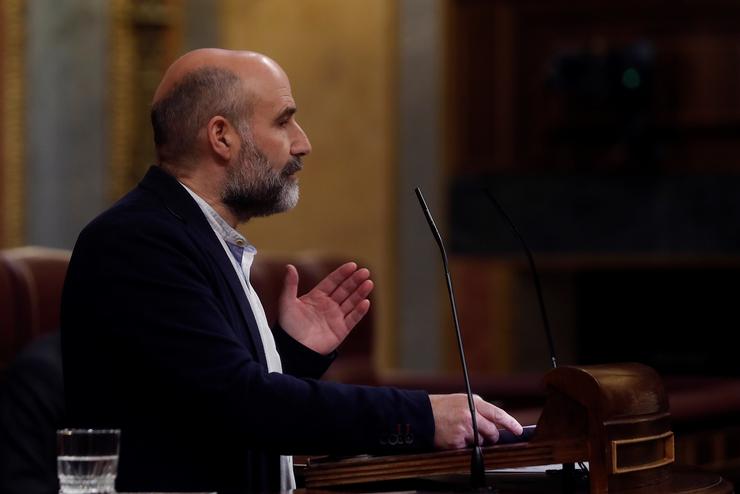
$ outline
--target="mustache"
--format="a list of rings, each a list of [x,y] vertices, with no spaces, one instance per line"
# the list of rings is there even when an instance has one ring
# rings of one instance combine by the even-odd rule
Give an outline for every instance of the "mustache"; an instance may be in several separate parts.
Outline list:
[[[284,167],[281,173],[284,176],[289,176],[299,171],[303,168],[302,161],[301,157],[297,156],[296,157],[292,157]]]

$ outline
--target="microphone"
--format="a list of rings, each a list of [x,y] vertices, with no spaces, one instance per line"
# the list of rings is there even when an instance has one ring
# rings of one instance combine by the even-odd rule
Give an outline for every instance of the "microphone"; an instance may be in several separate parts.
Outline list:
[[[518,239],[527,257],[535,288],[542,320],[549,348],[551,363],[553,369],[557,368],[557,362],[554,342],[545,307],[540,281],[533,256],[523,237],[511,219],[500,204],[488,189],[484,189],[485,194],[503,218],[516,238]],[[575,480],[575,471],[573,463],[563,463],[564,481],[564,485]],[[588,468],[581,462],[578,463],[582,471],[588,474]],[[536,430],[536,426],[532,428],[532,433]]]
[[[524,239],[511,219],[500,204],[488,189],[484,189],[484,193],[493,204],[522,246],[526,254],[536,290],[541,316],[549,348],[552,367],[553,369],[557,368],[557,362],[552,334],[549,323],[546,311],[539,277],[536,268],[533,256]]]
[[[471,389],[457,313],[453,289],[448,265],[448,261],[442,238],[437,228],[419,187],[415,187],[415,192],[431,231],[439,247],[443,262],[447,288],[450,300],[459,354],[462,367],[469,408],[471,416],[474,441],[474,445],[471,456],[471,484],[474,489],[485,489],[485,468],[483,454],[479,439],[476,415],[476,410]]]

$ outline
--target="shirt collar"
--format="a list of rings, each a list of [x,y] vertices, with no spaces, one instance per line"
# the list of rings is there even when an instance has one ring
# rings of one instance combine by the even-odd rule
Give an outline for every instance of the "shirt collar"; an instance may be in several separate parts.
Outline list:
[[[252,255],[256,254],[257,251],[255,247],[249,243],[245,237],[227,223],[206,201],[181,182],[179,182],[192,197],[203,212],[215,233],[223,239],[234,256],[240,263],[242,257],[245,252]]]

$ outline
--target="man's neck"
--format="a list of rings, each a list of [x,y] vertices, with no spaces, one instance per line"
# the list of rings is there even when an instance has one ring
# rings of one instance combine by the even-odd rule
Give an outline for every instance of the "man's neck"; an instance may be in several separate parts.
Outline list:
[[[220,187],[218,179],[215,175],[197,171],[174,169],[170,166],[166,166],[165,170],[176,178],[181,183],[187,187],[201,198],[213,208],[232,228],[236,229],[241,222],[237,215],[226,205],[221,201]]]

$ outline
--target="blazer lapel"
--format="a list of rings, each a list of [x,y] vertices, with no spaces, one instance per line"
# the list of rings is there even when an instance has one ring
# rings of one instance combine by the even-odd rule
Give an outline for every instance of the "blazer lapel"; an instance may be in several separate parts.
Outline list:
[[[191,235],[201,245],[218,267],[231,290],[234,301],[238,304],[240,311],[248,329],[247,334],[252,346],[257,350],[258,360],[265,365],[267,361],[256,320],[240,281],[228,257],[216,235],[199,207],[188,193],[175,178],[165,172],[159,166],[152,166],[139,185],[158,194],[164,201],[166,208],[175,216],[184,222],[187,226]],[[236,335],[243,338],[245,335]]]
[[[204,234],[207,234],[204,247],[221,272],[232,292],[233,298],[237,301],[244,320],[247,324],[249,336],[253,345],[257,350],[260,362],[266,365],[267,362],[261,338],[256,320],[241,283],[226,253],[209,224],[205,223],[208,228],[208,232],[197,232],[195,235],[196,240],[200,240],[204,238]]]

